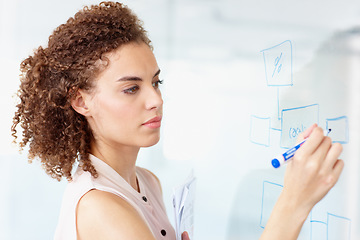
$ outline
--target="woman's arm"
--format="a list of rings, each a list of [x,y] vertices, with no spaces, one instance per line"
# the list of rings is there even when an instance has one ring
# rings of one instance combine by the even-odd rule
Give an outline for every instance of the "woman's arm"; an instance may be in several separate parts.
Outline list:
[[[323,135],[323,130],[315,125],[314,125],[299,136],[299,141],[309,138],[296,153],[293,160],[288,163],[285,175],[283,190],[274,208],[262,235],[259,240],[296,240],[299,234],[304,222],[314,205],[321,200],[336,183],[342,171],[344,165],[343,161],[338,159],[343,147],[339,144],[332,144],[330,138]],[[190,240],[186,232],[182,236],[182,240]]]
[[[77,234],[79,240],[90,240],[94,239],[111,240],[125,239],[138,240],[156,240],[145,222],[135,209],[123,199],[111,193],[98,190],[92,190],[85,194],[79,202],[76,213],[77,217],[76,221],[77,225]]]
[[[296,240],[299,234],[303,224],[314,205],[321,200],[336,183],[342,171],[344,165],[343,161],[338,159],[339,156],[342,151],[342,146],[336,143],[332,144],[331,139],[323,135],[323,130],[315,124],[299,137],[300,141],[306,138],[309,138],[296,153],[293,159],[287,165],[284,181],[284,188],[275,206],[262,235],[260,240],[277,240],[281,239],[292,240]]]

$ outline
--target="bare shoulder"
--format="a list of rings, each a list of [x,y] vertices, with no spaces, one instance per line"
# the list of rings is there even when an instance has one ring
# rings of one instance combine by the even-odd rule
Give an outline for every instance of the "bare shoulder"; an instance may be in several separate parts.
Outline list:
[[[84,239],[88,240],[95,239],[102,239],[107,240],[118,239],[155,240],[155,239],[147,225],[137,211],[125,200],[111,193],[98,190],[91,190],[82,197],[79,202],[76,211],[76,219],[78,240]]]

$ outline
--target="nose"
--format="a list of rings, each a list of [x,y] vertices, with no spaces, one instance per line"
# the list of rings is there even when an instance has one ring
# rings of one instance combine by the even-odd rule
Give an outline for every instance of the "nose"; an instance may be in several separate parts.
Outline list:
[[[160,91],[161,90],[157,88],[153,88],[152,85],[150,89],[149,87],[148,93],[146,96],[145,106],[147,110],[157,109],[161,110],[163,105],[163,101],[162,96]]]

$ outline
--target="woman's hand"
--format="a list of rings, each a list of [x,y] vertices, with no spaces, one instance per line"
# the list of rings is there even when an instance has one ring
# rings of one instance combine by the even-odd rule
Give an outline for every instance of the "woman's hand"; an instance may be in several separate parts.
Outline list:
[[[331,139],[323,135],[323,130],[315,124],[300,135],[298,140],[301,141],[307,138],[306,142],[297,151],[292,159],[287,165],[284,182],[284,188],[276,204],[260,239],[263,240],[276,240],[280,239],[295,240],[297,239],[303,224],[314,205],[321,200],[336,183],[342,171],[344,164],[342,160],[338,159],[342,151],[342,146],[337,143],[332,144]]]
[[[186,231],[182,233],[182,240],[190,240],[188,233]]]
[[[333,144],[330,138],[323,135],[323,130],[315,124],[300,135],[298,141],[301,141],[307,138],[306,142],[303,144],[295,154],[293,159],[287,165],[284,182],[283,195],[287,196],[289,200],[293,201],[295,205],[309,212],[315,204],[321,200],[336,183],[342,171],[344,164],[342,160],[338,159],[342,151],[342,146],[338,143]]]

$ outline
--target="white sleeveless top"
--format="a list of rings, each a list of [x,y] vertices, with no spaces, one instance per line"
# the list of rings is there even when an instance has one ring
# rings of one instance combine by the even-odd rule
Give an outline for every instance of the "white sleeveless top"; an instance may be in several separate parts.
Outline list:
[[[97,178],[92,177],[89,172],[85,172],[80,168],[78,168],[72,180],[66,188],[64,195],[57,228],[55,234],[54,240],[73,240],[77,239],[76,224],[76,208],[79,201],[89,190],[96,189],[112,193],[122,198],[131,204],[140,214],[148,225],[154,236],[158,240],[175,240],[175,232],[168,219],[162,198],[161,190],[158,182],[152,174],[143,168],[136,167],[136,173],[140,189],[140,193],[131,187],[117,172],[104,162],[90,154],[90,159],[98,174]]]

